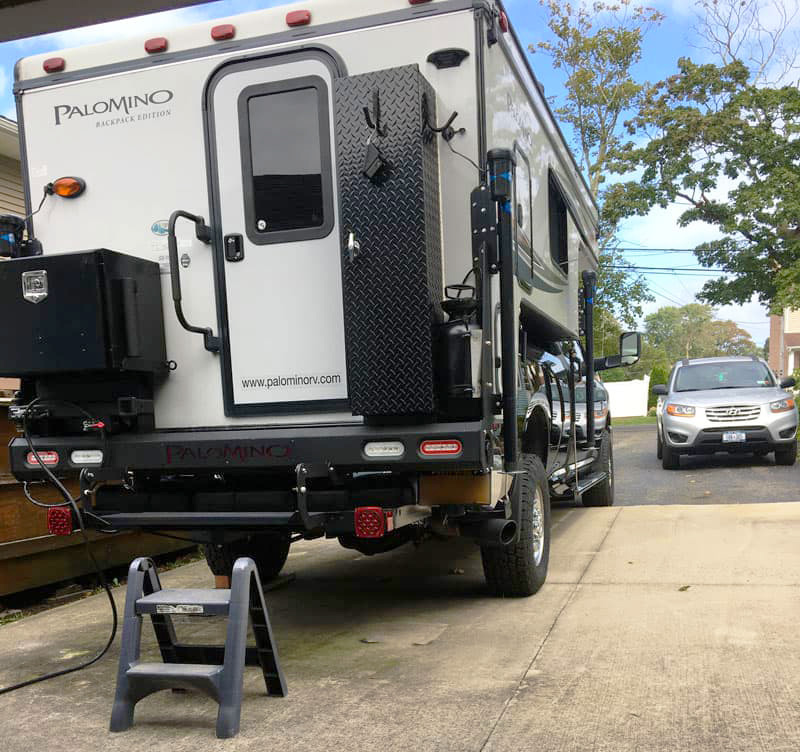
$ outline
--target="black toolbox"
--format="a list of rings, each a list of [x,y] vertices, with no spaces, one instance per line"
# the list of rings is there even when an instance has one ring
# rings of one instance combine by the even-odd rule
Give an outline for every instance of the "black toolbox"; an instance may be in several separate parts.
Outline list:
[[[21,258],[0,263],[0,377],[31,377],[80,372],[156,372],[167,368],[159,265],[154,262],[104,249]]]

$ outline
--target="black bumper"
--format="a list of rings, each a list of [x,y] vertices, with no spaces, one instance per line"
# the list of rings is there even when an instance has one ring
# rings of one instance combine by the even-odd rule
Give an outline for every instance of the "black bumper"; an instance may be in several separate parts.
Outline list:
[[[745,427],[740,427],[705,428],[698,433],[693,443],[683,446],[671,443],[670,447],[676,452],[688,454],[710,454],[720,452],[735,454],[743,453],[767,452],[789,445],[791,438],[784,441],[774,441],[767,428],[761,426]],[[723,433],[730,431],[740,431],[745,433],[746,439],[742,442],[722,442]]]
[[[34,438],[34,444],[38,451],[50,450],[58,453],[58,463],[49,468],[60,475],[84,469],[69,460],[75,449],[99,449],[104,451],[103,465],[88,468],[104,479],[120,477],[128,471],[147,471],[165,474],[178,473],[226,473],[234,471],[261,472],[292,470],[299,464],[327,464],[343,471],[364,471],[385,470],[414,472],[481,469],[487,467],[486,432],[481,421],[388,427],[357,425],[170,431],[109,436],[105,445],[95,436],[78,436]],[[28,446],[24,438],[14,438],[9,445],[11,471],[18,480],[40,479],[43,474],[38,466],[27,462]],[[364,451],[365,444],[375,441],[401,441],[405,448],[404,456],[393,459],[367,457]],[[425,456],[420,451],[421,443],[428,440],[460,441],[460,451],[446,456]]]

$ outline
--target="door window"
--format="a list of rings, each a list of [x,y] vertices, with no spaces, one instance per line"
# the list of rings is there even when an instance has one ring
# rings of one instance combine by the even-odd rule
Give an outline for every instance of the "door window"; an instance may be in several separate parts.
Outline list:
[[[329,233],[333,225],[330,142],[326,88],[322,79],[312,78],[247,87],[240,97],[240,126],[242,130],[243,168],[246,226],[248,236],[256,245],[322,237]]]

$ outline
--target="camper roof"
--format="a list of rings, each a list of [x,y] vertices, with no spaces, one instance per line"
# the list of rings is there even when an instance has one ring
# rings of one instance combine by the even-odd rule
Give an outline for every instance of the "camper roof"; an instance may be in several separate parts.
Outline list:
[[[427,0],[413,4],[408,0],[382,0],[377,3],[365,3],[361,0],[307,0],[305,1],[179,27],[165,27],[163,33],[153,32],[121,40],[57,51],[64,60],[64,73],[113,65],[149,57],[156,63],[160,55],[145,52],[145,41],[162,36],[167,40],[166,52],[171,54],[200,48],[218,46],[228,51],[245,40],[281,34],[289,40],[342,30],[335,27],[349,20],[374,16],[377,24],[378,17],[403,14],[410,18],[456,10],[458,6],[468,7],[473,4],[465,0]],[[51,52],[20,59],[15,70],[16,81],[23,81],[48,76],[43,69],[44,62],[54,56]],[[227,24],[232,24],[236,32],[234,38],[216,41],[211,36],[211,29]],[[290,15],[297,11],[309,11],[311,21],[297,26],[289,26],[288,22],[299,17]],[[59,72],[49,74],[54,79],[60,78]]]

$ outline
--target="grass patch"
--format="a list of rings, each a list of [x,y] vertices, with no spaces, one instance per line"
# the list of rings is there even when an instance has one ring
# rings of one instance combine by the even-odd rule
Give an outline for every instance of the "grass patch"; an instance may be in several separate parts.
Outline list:
[[[657,421],[656,416],[638,416],[634,417],[613,418],[612,425],[617,426],[644,425],[656,425]]]

